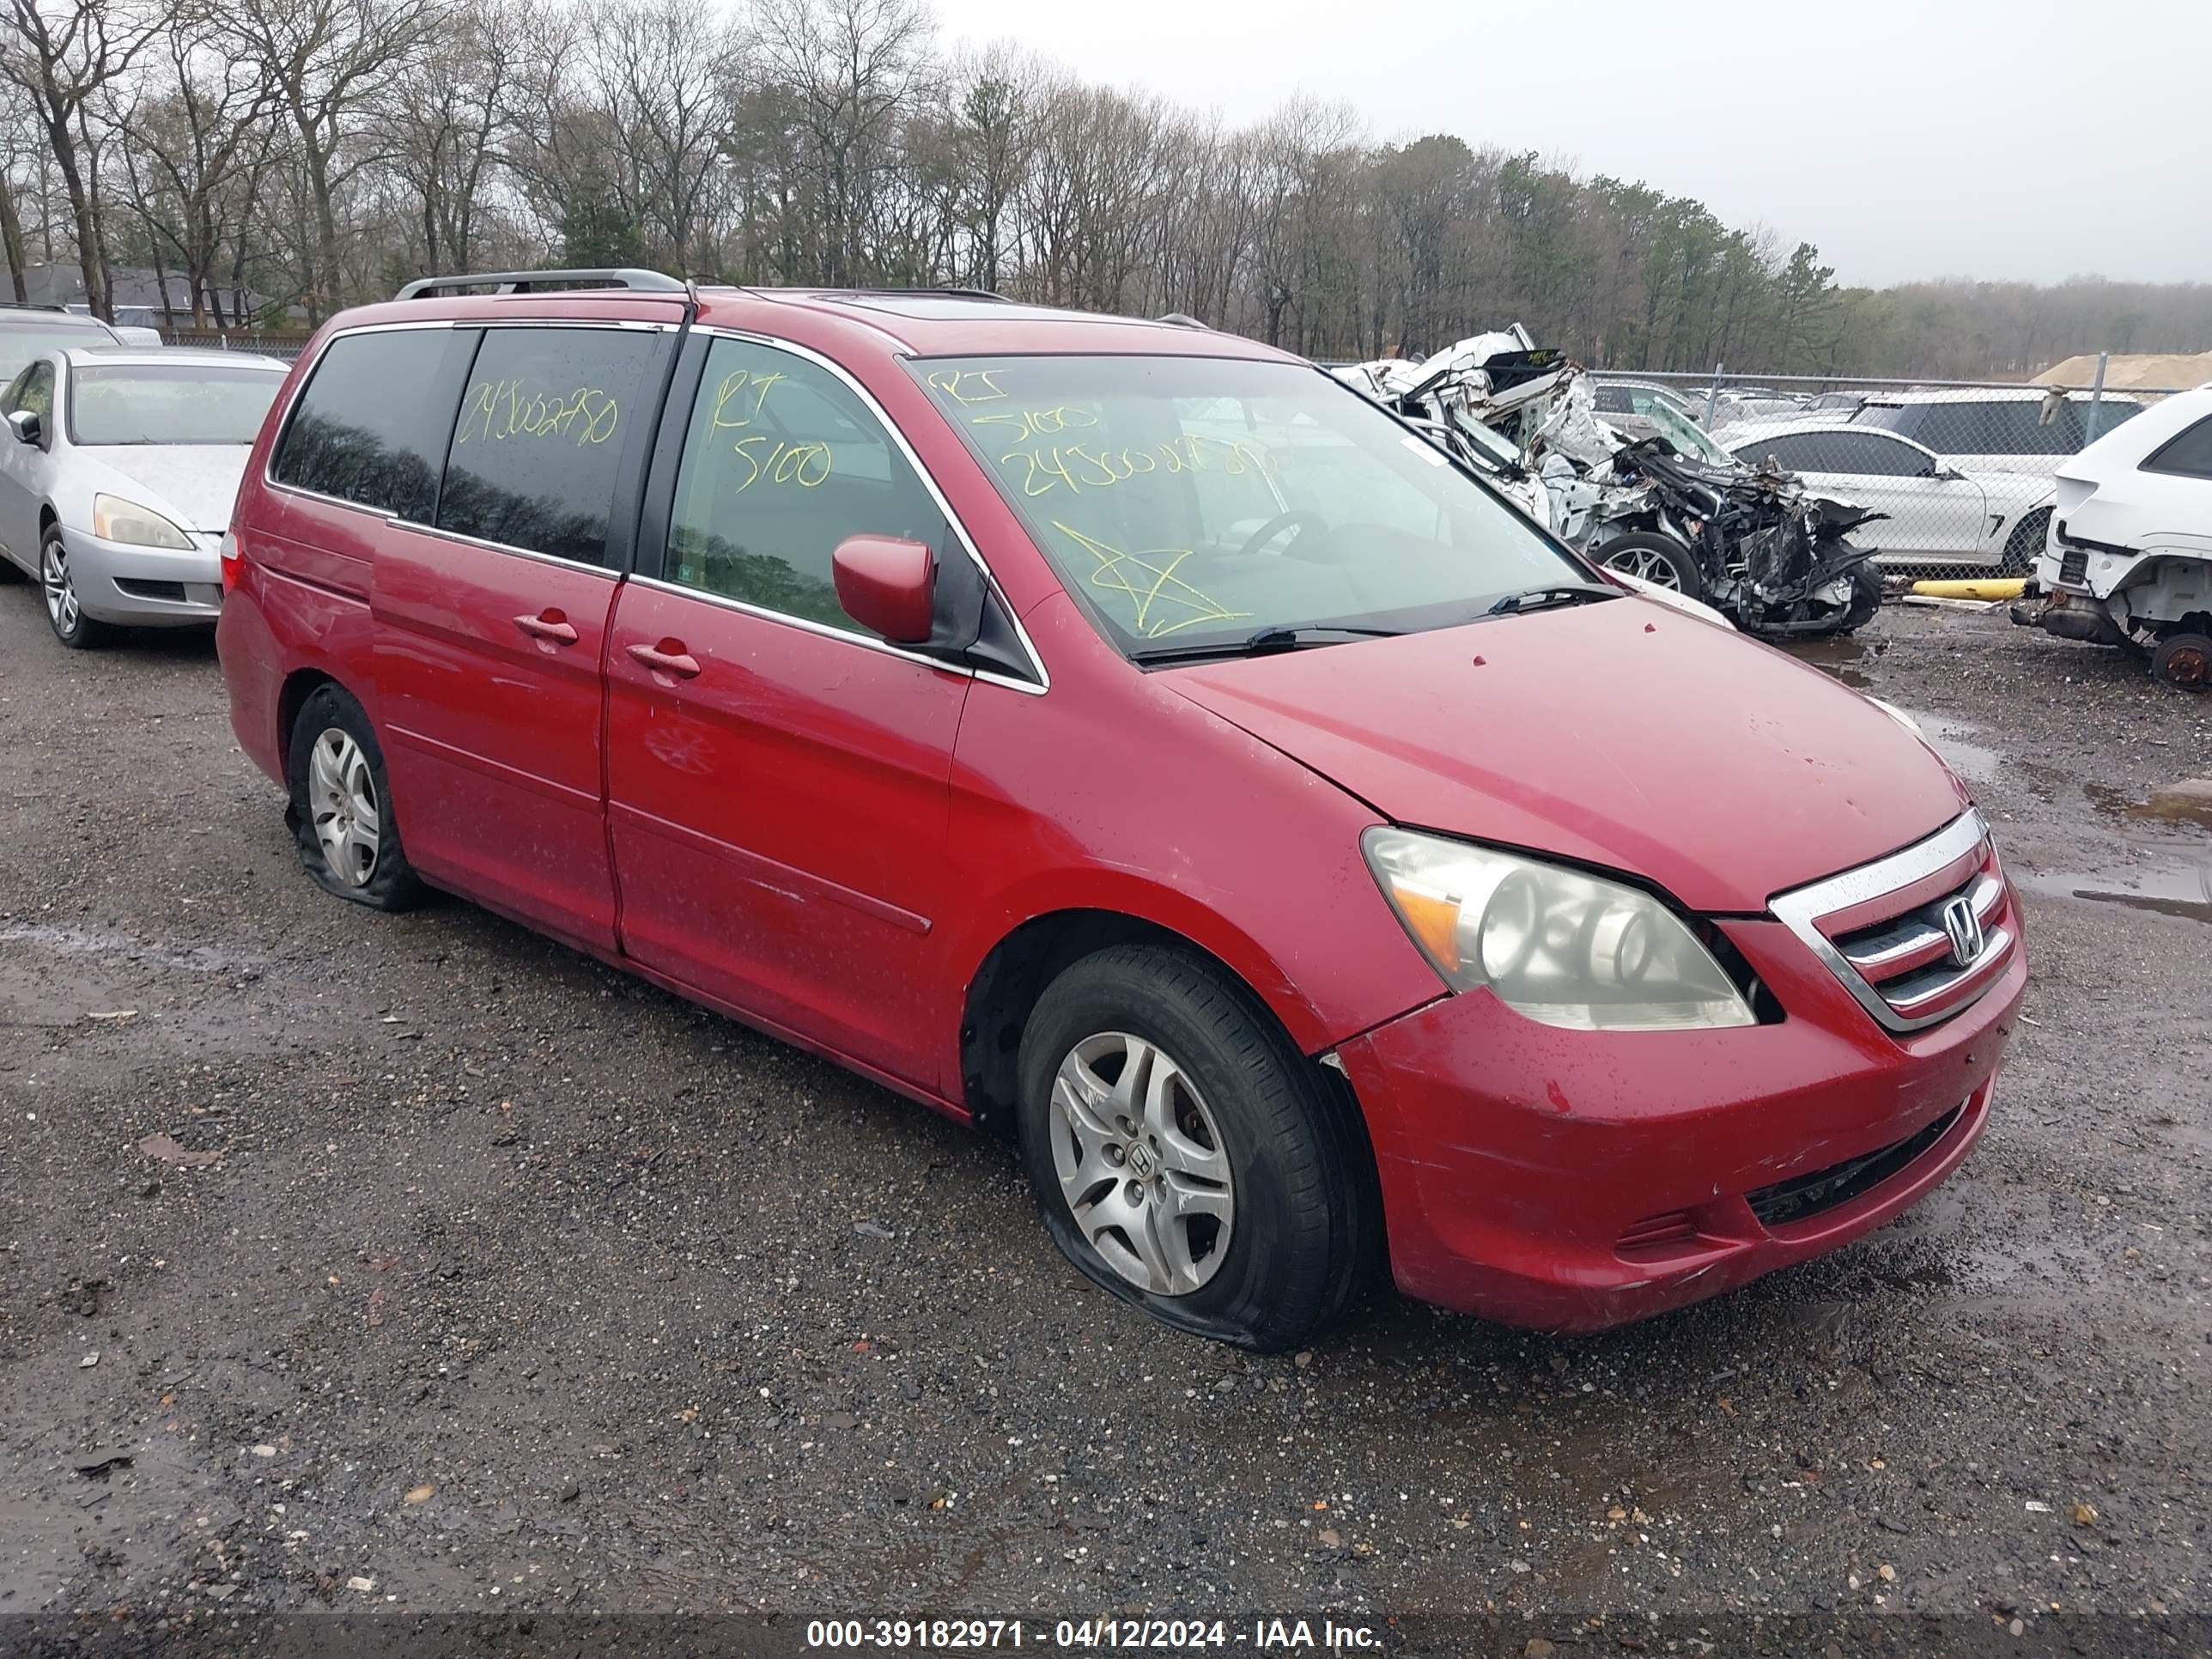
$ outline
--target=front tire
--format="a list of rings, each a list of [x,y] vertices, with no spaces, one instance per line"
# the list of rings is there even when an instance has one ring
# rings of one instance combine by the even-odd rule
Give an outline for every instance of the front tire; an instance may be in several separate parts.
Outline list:
[[[1020,1048],[1018,1124],[1024,1163],[1054,1242],[1093,1281],[1176,1328],[1265,1352],[1297,1347],[1338,1320],[1369,1272],[1380,1241],[1370,1153],[1352,1105],[1334,1091],[1248,993],[1192,953],[1141,944],[1109,948],[1076,962],[1048,988],[1030,1018]]]
[[[1852,595],[1844,616],[1836,631],[1839,635],[1850,635],[1873,618],[1879,610],[1882,597],[1881,581],[1870,562],[1863,562],[1852,568]]]
[[[40,545],[40,574],[50,625],[57,639],[65,647],[74,649],[89,649],[106,644],[113,634],[111,626],[85,615],[69,564],[66,544],[58,524],[49,524],[43,528]]]
[[[1705,585],[1693,552],[1671,536],[1640,531],[1620,537],[1602,545],[1591,556],[1595,562],[1676,590],[1690,599],[1702,601],[1706,598]]]
[[[299,844],[303,866],[325,890],[344,899],[383,910],[402,910],[420,902],[425,890],[405,856],[379,743],[367,715],[356,701],[336,686],[325,684],[309,695],[294,721],[289,748],[290,802],[287,816]]]

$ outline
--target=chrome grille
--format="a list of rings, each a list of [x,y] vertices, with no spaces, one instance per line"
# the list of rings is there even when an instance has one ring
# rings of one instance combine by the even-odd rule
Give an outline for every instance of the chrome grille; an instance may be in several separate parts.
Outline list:
[[[1972,809],[1936,835],[1887,858],[1777,896],[1770,908],[1825,963],[1859,1003],[1888,1030],[1901,1032],[1920,1030],[1963,1011],[1999,979],[2018,945],[2018,918],[1981,816]]]

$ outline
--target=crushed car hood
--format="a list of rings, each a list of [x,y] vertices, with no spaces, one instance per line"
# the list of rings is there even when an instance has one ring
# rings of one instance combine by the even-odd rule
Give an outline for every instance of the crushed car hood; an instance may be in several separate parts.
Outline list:
[[[1934,831],[1966,808],[1966,793],[1925,743],[1875,703],[1783,653],[1639,599],[1627,599],[1486,620],[1460,628],[1164,671],[1162,683],[1337,783],[1391,820],[1640,874],[1698,911],[1756,913],[1774,893],[1886,854]]]

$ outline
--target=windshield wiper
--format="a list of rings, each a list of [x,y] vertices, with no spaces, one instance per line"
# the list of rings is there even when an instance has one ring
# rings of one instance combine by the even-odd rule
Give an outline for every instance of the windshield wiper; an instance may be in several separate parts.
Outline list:
[[[1553,584],[1505,594],[1488,605],[1486,614],[1493,616],[1622,597],[1621,589],[1608,586],[1578,582]]]
[[[1407,630],[1372,627],[1318,623],[1297,626],[1276,626],[1260,629],[1238,641],[1219,641],[1153,647],[1129,652],[1129,661],[1140,665],[1182,660],[1250,656],[1300,648],[1306,646],[1340,643],[1363,637],[1398,637]]]

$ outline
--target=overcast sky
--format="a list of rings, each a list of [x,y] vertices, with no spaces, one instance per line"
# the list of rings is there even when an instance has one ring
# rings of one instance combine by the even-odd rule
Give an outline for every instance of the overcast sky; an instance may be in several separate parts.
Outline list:
[[[1844,282],[1875,284],[1945,275],[2054,281],[2078,272],[2159,281],[2212,280],[2212,0],[1858,0],[1850,6],[1792,0],[936,0],[948,40],[1018,41],[1095,80],[1152,89],[1244,123],[1301,91],[1349,101],[1384,138],[1449,130],[1471,143],[1528,149],[1699,198],[1731,225],[1768,224],[1786,243],[1812,240]]]

